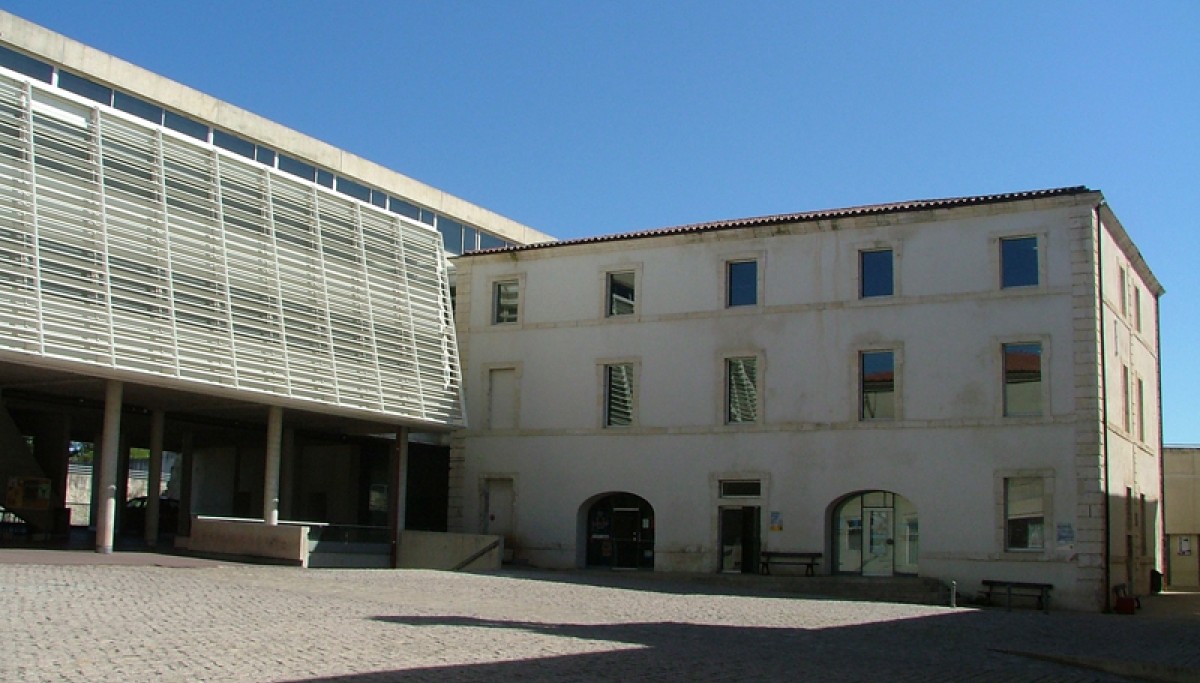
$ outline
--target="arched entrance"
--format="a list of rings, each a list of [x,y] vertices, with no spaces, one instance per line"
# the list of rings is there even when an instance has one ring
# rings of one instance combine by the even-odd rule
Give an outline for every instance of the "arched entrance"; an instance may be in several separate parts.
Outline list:
[[[609,567],[615,569],[654,569],[654,514],[652,506],[642,498],[630,493],[611,493],[595,499],[587,509],[585,525],[586,541],[586,565],[590,567]]]
[[[832,517],[832,531],[833,569],[835,573],[870,576],[914,575],[918,574],[919,527],[916,507],[902,496],[888,491],[866,491],[849,495],[834,504]]]

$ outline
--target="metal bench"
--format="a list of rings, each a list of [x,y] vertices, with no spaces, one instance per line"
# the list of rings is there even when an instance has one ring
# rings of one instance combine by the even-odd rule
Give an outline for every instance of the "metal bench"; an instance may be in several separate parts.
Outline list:
[[[805,565],[805,576],[815,576],[815,567],[820,561],[823,553],[812,552],[769,551],[762,551],[760,570],[762,574],[770,575],[770,564],[783,565]]]
[[[1050,597],[1049,592],[1053,588],[1052,584],[1045,583],[984,579],[982,583],[985,589],[982,593],[985,601],[990,605],[993,592],[1002,592],[1006,598],[1006,609],[1011,610],[1012,599],[1015,595],[1019,597],[1032,597],[1036,599],[1038,608],[1048,613]]]

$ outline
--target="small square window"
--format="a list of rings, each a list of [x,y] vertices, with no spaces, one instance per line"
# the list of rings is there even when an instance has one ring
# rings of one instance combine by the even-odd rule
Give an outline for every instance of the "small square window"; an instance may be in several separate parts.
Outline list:
[[[1039,477],[1017,477],[1004,479],[1005,495],[1005,542],[1007,550],[1040,550],[1044,548],[1045,541],[1044,536],[1044,480]]]
[[[860,420],[894,419],[896,415],[895,392],[895,353],[890,350],[860,352]]]
[[[493,324],[503,324],[514,323],[518,322],[519,306],[519,284],[517,280],[495,282],[493,298]]]
[[[756,357],[726,358],[726,422],[730,424],[757,422],[758,417],[757,362]]]
[[[604,365],[605,387],[605,406],[604,423],[606,427],[623,426],[630,426],[633,422],[634,410],[634,364],[625,364]]]
[[[606,315],[611,317],[634,314],[636,312],[635,271],[630,271],[607,273],[606,297],[607,297]]]
[[[860,251],[860,298],[867,298],[894,295],[893,251],[889,249]]]
[[[1042,414],[1042,395],[1041,344],[1035,342],[1003,344],[1004,381],[1004,415],[1009,416],[1036,416]]]
[[[758,282],[757,261],[752,260],[732,261],[726,263],[727,286],[726,291],[726,307],[749,306],[757,305],[757,286]]]
[[[1036,236],[1025,237],[1005,238],[1000,239],[1001,255],[1001,286],[1005,288],[1039,285],[1038,241]]]

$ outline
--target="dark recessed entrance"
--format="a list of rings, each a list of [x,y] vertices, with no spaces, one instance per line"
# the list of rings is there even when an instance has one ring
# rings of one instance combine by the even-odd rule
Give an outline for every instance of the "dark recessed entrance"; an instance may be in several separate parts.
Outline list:
[[[652,569],[654,564],[654,516],[653,509],[648,502],[636,495],[627,493],[615,493],[600,498],[589,507],[587,517],[587,549],[586,562],[589,567],[610,567],[614,569]]]

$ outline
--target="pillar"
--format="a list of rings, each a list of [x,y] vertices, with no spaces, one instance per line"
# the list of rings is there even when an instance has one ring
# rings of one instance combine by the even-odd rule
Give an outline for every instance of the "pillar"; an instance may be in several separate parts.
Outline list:
[[[121,381],[109,380],[106,385],[102,440],[99,452],[100,463],[98,481],[94,478],[93,485],[99,490],[96,520],[96,552],[107,554],[112,552],[116,511],[118,453],[120,446],[120,427],[123,387]]]
[[[267,525],[278,525],[279,515],[280,463],[281,459],[283,412],[282,408],[277,406],[270,406],[268,414],[266,457],[264,472],[263,518]]]
[[[400,552],[400,541],[405,522],[406,489],[408,457],[408,428],[401,427],[397,429],[389,464],[389,489],[388,494],[390,539],[391,543],[391,563],[393,568],[399,568]]]
[[[159,525],[164,433],[165,429],[165,413],[161,410],[154,410],[151,415],[149,469],[147,488],[147,503],[145,519],[145,540],[149,547],[154,548],[157,543]]]

